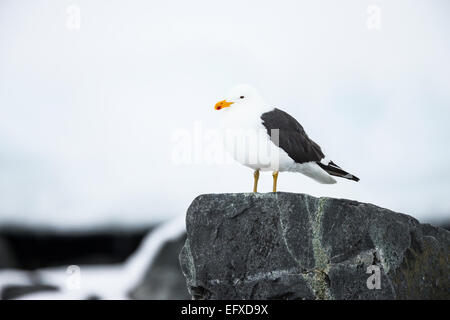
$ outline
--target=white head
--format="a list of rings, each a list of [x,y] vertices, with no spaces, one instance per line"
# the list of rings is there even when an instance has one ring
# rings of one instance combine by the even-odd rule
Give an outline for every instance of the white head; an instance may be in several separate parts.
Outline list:
[[[262,106],[261,107],[265,105],[264,101],[255,88],[249,85],[243,84],[234,87],[230,90],[228,94],[226,99],[218,102],[215,106],[215,110],[220,110],[224,108],[229,108],[227,107],[235,108],[255,106]]]

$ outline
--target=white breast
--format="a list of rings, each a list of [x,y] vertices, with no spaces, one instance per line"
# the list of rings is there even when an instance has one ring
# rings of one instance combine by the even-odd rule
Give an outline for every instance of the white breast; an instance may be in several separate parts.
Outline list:
[[[262,123],[261,114],[274,108],[264,108],[247,105],[233,108],[233,106],[224,110],[223,115],[222,127],[224,144],[226,149],[236,161],[253,169],[259,169],[265,171],[287,171],[294,166],[294,161],[290,158],[286,152],[278,147],[271,141],[266,129]]]

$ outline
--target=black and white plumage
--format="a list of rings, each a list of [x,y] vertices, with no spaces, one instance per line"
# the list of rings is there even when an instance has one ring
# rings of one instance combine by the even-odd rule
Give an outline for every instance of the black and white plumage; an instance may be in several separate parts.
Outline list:
[[[314,162],[318,165],[330,175],[349,179],[355,181],[359,181],[359,178],[343,170],[337,165],[330,160],[326,159],[319,145],[309,138],[302,126],[298,122],[297,120],[284,111],[274,108],[274,110],[262,114],[261,117],[264,126],[267,130],[268,135],[271,135],[271,131],[274,129],[279,129],[279,137],[278,146],[282,149],[297,163],[304,164],[302,163]]]
[[[359,181],[357,177],[345,171],[325,156],[319,145],[309,138],[300,123],[287,113],[266,103],[254,88],[247,85],[241,85],[232,89],[226,99],[219,102],[215,105],[215,110],[223,110],[222,119],[222,128],[224,132],[224,139],[225,147],[238,162],[255,170],[255,177],[254,192],[256,188],[260,171],[272,171],[274,175],[274,190],[275,192],[278,173],[285,171],[302,173],[320,183],[327,184],[337,183],[333,176]]]

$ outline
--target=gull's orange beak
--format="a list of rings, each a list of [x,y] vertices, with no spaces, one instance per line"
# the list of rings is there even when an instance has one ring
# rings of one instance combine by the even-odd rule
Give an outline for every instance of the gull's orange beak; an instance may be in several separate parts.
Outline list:
[[[232,104],[234,103],[232,102],[228,102],[225,100],[221,101],[219,101],[215,106],[215,110],[220,110],[224,108],[228,107]]]

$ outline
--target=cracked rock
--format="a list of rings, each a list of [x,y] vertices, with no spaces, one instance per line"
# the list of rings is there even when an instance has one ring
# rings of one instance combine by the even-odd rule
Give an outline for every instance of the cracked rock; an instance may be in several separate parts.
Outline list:
[[[187,239],[180,255],[180,261],[190,294],[196,299],[450,299],[449,263],[450,231],[420,223],[414,218],[369,204],[342,199],[316,198],[308,195],[278,192],[263,194],[213,194],[201,195],[194,200],[187,212]]]

